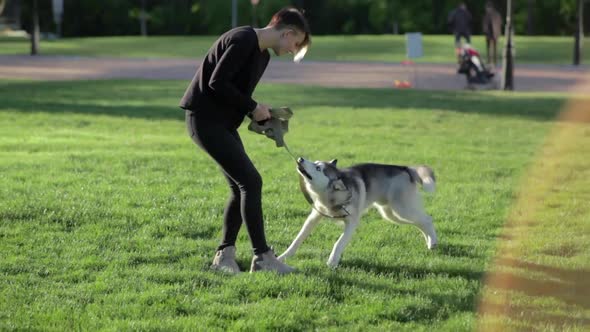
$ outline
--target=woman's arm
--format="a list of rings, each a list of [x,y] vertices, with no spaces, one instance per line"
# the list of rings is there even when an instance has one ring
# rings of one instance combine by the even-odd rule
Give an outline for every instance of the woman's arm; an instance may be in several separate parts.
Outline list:
[[[237,108],[241,113],[246,114],[254,110],[257,104],[251,97],[243,93],[233,84],[232,80],[244,65],[249,56],[254,49],[254,47],[258,47],[255,42],[246,38],[234,38],[230,43],[221,57],[220,57],[208,83],[208,85],[218,99],[222,99],[226,103]]]

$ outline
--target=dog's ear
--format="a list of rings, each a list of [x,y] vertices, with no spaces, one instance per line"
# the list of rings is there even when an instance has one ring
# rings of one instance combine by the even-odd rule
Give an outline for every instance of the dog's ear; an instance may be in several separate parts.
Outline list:
[[[338,160],[336,159],[334,159],[329,162],[329,163],[334,166],[336,167],[337,163]]]
[[[347,190],[347,188],[341,179],[339,179],[332,182],[332,188],[337,191],[342,191]]]

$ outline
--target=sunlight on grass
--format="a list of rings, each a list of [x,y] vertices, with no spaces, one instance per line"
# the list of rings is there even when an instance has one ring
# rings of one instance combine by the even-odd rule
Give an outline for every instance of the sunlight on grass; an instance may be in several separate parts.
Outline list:
[[[587,185],[590,174],[590,126],[590,102],[586,101],[572,101],[561,116],[562,122],[556,124],[531,168],[526,174],[518,198],[501,235],[497,257],[487,279],[480,308],[480,312],[484,319],[480,322],[480,331],[493,331],[517,329],[538,330],[568,330],[585,331],[590,323],[590,218],[590,190]]]

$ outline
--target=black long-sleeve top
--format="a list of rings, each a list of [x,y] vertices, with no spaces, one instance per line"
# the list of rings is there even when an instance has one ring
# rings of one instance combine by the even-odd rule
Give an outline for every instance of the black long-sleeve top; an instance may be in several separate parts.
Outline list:
[[[240,125],[246,114],[254,110],[257,104],[252,98],[252,94],[267,66],[271,56],[267,50],[261,51],[256,33],[252,27],[246,26],[232,29],[220,36],[207,53],[179,104],[181,108],[201,113],[203,117],[220,121],[225,124],[236,128]]]
[[[471,35],[471,25],[472,17],[471,13],[467,10],[462,8],[456,8],[455,10],[451,11],[448,17],[448,22],[452,28],[454,34],[460,34]]]

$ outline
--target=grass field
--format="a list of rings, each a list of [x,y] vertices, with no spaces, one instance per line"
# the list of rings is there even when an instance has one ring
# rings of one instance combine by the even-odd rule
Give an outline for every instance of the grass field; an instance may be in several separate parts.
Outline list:
[[[132,57],[148,58],[155,57],[173,57],[202,58],[215,39],[215,36],[194,36],[140,37],[130,36],[128,37],[71,38],[54,41],[42,41],[40,49],[42,54],[53,55]],[[400,62],[406,58],[405,37],[401,35],[355,35],[351,36],[314,36],[312,40],[313,44],[305,58],[309,60],[338,61],[347,61]],[[516,63],[572,64],[573,37],[539,37],[517,36],[515,39]],[[447,35],[426,35],[423,40],[424,55],[417,61],[439,63],[454,63],[454,37]],[[31,44],[25,39],[0,38],[0,54],[29,54]],[[582,63],[587,63],[590,59],[590,38],[585,38]],[[485,42],[482,36],[474,36],[473,41],[475,47],[485,55]]]
[[[483,316],[488,324],[501,322],[510,329],[583,331],[588,327],[590,309],[586,301],[570,301],[572,291],[588,299],[588,278],[582,279],[583,287],[532,269],[500,271],[542,284],[558,284],[566,295],[483,286],[487,271],[495,271],[494,256],[506,238],[505,221],[519,214],[519,197],[526,196],[528,187],[521,187],[555,127],[555,118],[566,103],[566,96],[554,94],[401,91],[397,90],[341,89],[263,84],[254,97],[275,106],[288,105],[296,111],[286,138],[292,150],[313,159],[338,159],[341,166],[367,161],[400,164],[428,163],[437,172],[438,192],[426,198],[426,209],[434,218],[441,246],[430,253],[416,228],[391,225],[372,212],[365,217],[335,272],[324,264],[342,228],[328,221],[320,226],[289,262],[300,272],[283,277],[265,273],[228,277],[207,271],[220,235],[222,211],[227,192],[223,178],[208,157],[197,149],[186,134],[182,111],[176,107],[187,81],[125,81],[47,82],[0,81],[0,306],[0,330],[279,330],[467,331],[477,327],[479,295],[490,293],[486,305],[501,308],[500,295],[517,299],[518,308],[534,311],[534,316],[491,309]],[[577,142],[568,154],[575,162],[557,164],[577,169],[564,175],[550,202],[536,210],[542,225],[561,220],[558,226],[538,229],[534,238],[523,237],[520,261],[547,269],[561,269],[587,276],[590,269],[587,208],[590,131],[586,125],[558,122]],[[296,235],[310,208],[300,193],[293,161],[269,139],[241,130],[244,143],[264,179],[263,200],[268,240],[281,253]],[[246,270],[252,257],[245,228],[238,239],[238,263]],[[543,182],[543,172],[534,176],[533,183]],[[535,185],[534,190],[554,190]],[[587,147],[578,154],[575,146]]]

